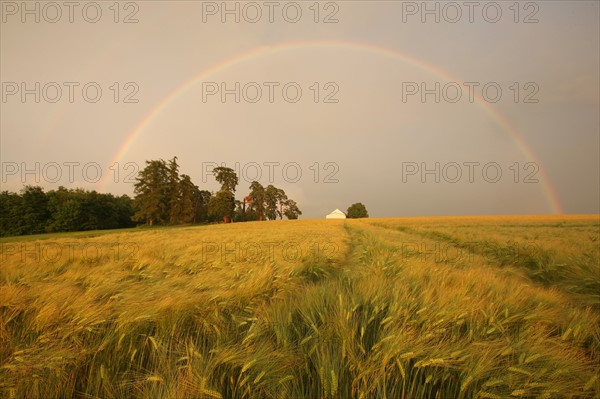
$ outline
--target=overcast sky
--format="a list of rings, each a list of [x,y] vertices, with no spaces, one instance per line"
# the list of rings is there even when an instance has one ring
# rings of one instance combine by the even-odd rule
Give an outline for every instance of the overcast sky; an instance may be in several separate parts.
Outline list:
[[[319,218],[336,208],[344,210],[355,201],[364,203],[372,216],[563,213],[598,213],[600,204],[599,1],[477,2],[327,1],[221,2],[184,1],[86,2],[1,2],[1,134],[2,190],[18,191],[26,184],[37,184],[52,190],[60,185],[133,195],[132,177],[150,159],[178,157],[181,168],[202,189],[219,189],[207,171],[215,164],[224,164],[239,171],[238,198],[246,194],[253,178],[283,188],[299,205],[304,218]]]

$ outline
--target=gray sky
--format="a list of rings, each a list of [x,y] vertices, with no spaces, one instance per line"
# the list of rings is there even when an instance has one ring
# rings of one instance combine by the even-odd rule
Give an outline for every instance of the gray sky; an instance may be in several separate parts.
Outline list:
[[[321,217],[335,208],[344,210],[354,202],[363,202],[373,217],[424,215],[563,213],[598,213],[600,199],[599,2],[584,1],[493,2],[426,2],[380,1],[226,2],[184,1],[89,2],[85,3],[1,1],[1,134],[2,190],[19,191],[24,184],[38,184],[48,189],[64,185],[132,195],[131,176],[150,159],[178,157],[182,170],[202,189],[217,190],[214,179],[204,171],[221,162],[240,171],[239,198],[259,172],[261,183],[279,186],[298,202],[305,218]]]

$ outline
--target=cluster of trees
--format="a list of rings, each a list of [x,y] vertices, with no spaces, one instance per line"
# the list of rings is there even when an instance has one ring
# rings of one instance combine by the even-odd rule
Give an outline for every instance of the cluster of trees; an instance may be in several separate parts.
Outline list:
[[[211,197],[211,193],[200,189],[193,183],[188,175],[180,175],[176,156],[168,162],[157,160],[146,161],[146,167],[139,173],[134,186],[135,197],[133,201],[135,212],[132,220],[150,225],[159,224],[199,223],[208,221],[208,203]]]
[[[234,218],[241,221],[254,220],[269,220],[282,219],[284,215],[289,219],[297,219],[302,213],[293,199],[288,198],[284,190],[269,184],[266,188],[256,181],[253,181],[250,186],[250,193],[245,197],[243,201],[238,201],[237,211]]]
[[[301,212],[294,200],[288,198],[283,190],[270,185],[265,188],[257,181],[252,182],[249,188],[251,192],[240,200],[236,200],[235,195],[239,180],[234,170],[226,167],[218,167],[213,170],[214,177],[221,187],[217,193],[201,190],[193,183],[188,175],[180,175],[176,156],[167,162],[163,160],[146,161],[146,167],[139,173],[134,188],[134,207],[136,211],[132,220],[152,225],[160,224],[202,223],[222,220],[227,223],[233,221],[272,220],[285,216],[289,219],[297,219]]]
[[[132,201],[127,195],[117,197],[110,194],[102,194],[95,191],[88,191],[81,189],[67,189],[61,186],[56,190],[45,192],[40,186],[27,186],[19,193],[13,193],[6,191],[0,192],[0,236],[7,236],[53,232],[77,231],[131,227],[135,224],[130,220],[133,214]]]

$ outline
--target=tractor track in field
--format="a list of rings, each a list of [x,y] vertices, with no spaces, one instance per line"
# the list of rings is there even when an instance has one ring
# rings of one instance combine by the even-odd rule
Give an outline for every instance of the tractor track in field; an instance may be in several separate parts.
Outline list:
[[[516,241],[504,243],[492,240],[481,240],[465,241],[446,233],[437,231],[426,231],[406,226],[387,226],[375,222],[370,224],[377,229],[395,231],[444,244],[466,252],[469,257],[477,256],[486,264],[494,268],[514,267],[518,271],[523,271],[522,277],[526,278],[532,283],[546,288],[553,286],[570,295],[574,295],[576,302],[580,302],[583,307],[591,305],[593,309],[600,310],[600,280],[592,281],[585,281],[584,285],[578,280],[579,284],[569,281],[578,277],[568,275],[567,262],[593,262],[593,260],[577,259],[557,259],[553,253],[534,243],[520,244]],[[586,267],[593,268],[589,263]]]

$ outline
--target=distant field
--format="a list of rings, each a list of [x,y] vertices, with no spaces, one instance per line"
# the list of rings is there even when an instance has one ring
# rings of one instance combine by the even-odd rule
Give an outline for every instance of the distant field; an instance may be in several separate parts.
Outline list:
[[[273,221],[191,227],[66,234],[1,240],[0,297],[0,397],[5,398],[538,398],[600,398],[600,217],[587,216],[473,217]]]

